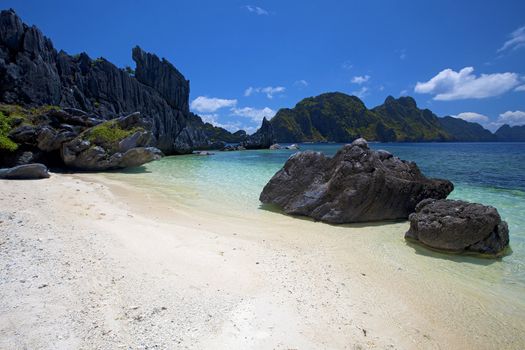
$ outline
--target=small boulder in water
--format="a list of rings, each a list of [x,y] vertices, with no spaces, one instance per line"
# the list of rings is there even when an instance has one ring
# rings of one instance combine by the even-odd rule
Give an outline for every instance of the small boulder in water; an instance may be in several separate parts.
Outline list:
[[[454,200],[444,200],[426,199],[418,204],[415,212],[409,216],[410,228],[405,234],[405,238],[415,241],[429,247],[441,250],[456,252],[471,252],[485,254],[493,256],[499,256],[509,244],[509,233],[507,223],[502,220],[496,208],[476,203]]]

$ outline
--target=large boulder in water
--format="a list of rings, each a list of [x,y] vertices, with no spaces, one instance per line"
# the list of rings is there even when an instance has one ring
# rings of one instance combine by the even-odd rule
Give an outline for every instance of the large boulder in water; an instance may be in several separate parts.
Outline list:
[[[410,240],[414,240],[426,246],[437,249],[455,252],[472,252],[497,256],[501,254],[509,244],[509,233],[507,223],[502,220],[496,208],[475,203],[455,200],[444,200],[426,199],[417,205],[416,212],[409,216],[410,228],[404,237]]]
[[[317,220],[335,224],[398,219],[406,219],[420,201],[427,198],[445,198],[454,189],[451,181],[425,178],[415,163],[402,160],[385,151],[374,151],[369,148],[365,139],[359,139],[340,149],[332,159],[318,152],[297,152],[289,158],[282,169],[276,173],[264,188],[260,196],[261,202],[277,205],[289,214],[309,216]]]

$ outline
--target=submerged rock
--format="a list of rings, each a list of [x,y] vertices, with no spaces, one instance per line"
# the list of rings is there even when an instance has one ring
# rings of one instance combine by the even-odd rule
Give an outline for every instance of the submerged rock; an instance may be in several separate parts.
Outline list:
[[[317,220],[335,224],[397,219],[406,219],[420,201],[427,198],[445,198],[453,189],[453,184],[446,180],[425,178],[415,163],[401,160],[384,151],[380,152],[370,150],[365,139],[357,139],[351,144],[345,145],[332,159],[319,152],[297,152],[289,158],[282,169],[277,172],[264,188],[260,196],[262,202],[279,206],[288,214],[309,216]]]
[[[454,200],[447,200],[425,199],[416,206],[416,212],[409,215],[410,229],[405,233],[405,238],[414,240],[426,246],[437,249],[455,252],[472,252],[497,256],[501,254],[509,244],[509,233],[507,223],[502,220],[496,208],[476,203]]]
[[[49,178],[48,168],[42,164],[34,163],[32,164],[26,164],[4,169],[0,169],[0,179],[36,179]]]

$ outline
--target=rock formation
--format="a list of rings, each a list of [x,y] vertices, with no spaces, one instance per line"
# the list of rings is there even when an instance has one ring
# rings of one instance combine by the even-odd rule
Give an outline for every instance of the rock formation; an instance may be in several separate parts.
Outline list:
[[[271,145],[275,144],[275,136],[273,128],[271,123],[264,116],[261,127],[253,134],[249,136],[246,141],[240,143],[241,146],[247,149],[269,149]]]
[[[148,122],[142,118],[138,112],[128,116],[105,122],[86,130],[70,141],[63,143],[61,150],[61,155],[65,165],[71,168],[92,171],[99,171],[135,167],[154,160],[160,159],[162,155],[160,150],[152,146],[153,136],[149,129]]]
[[[167,61],[136,47],[132,50],[132,56],[136,64],[135,71],[121,69],[102,58],[93,60],[85,53],[71,56],[62,51],[57,52],[49,39],[44,36],[38,28],[29,26],[23,23],[13,10],[0,11],[0,102],[32,107],[46,105],[76,108],[111,119],[137,111],[152,121],[152,131],[155,138],[155,145],[167,154],[188,153],[195,148],[207,148],[211,142],[200,128],[203,124],[199,117],[197,122],[193,121],[189,111],[189,83],[177,69]]]
[[[414,213],[409,216],[410,228],[404,238],[416,241],[426,246],[437,249],[456,252],[472,252],[497,256],[503,252],[509,243],[509,233],[507,223],[501,220],[499,213],[494,207],[454,200],[446,200],[426,199],[418,204]]]
[[[401,160],[386,151],[372,151],[364,139],[359,139],[340,149],[334,157],[330,158],[318,152],[297,152],[288,159],[283,168],[276,173],[264,188],[260,196],[261,202],[276,205],[289,214],[308,216],[321,221],[334,224],[399,219],[406,219],[420,201],[427,198],[445,198],[454,189],[451,181],[425,178],[415,163]]]
[[[62,109],[52,107],[29,109],[11,105],[0,105],[0,154],[0,165],[5,166],[24,165],[37,162],[56,167],[66,167],[84,170],[105,170],[136,166],[159,158],[161,151],[151,146],[156,143],[151,128],[151,121],[143,117],[137,112],[127,116],[107,121],[99,116],[87,113],[81,110],[68,108]],[[5,143],[7,139],[11,144]]]
[[[36,179],[49,178],[48,168],[42,164],[34,163],[30,164],[16,166],[11,168],[0,169],[0,179]]]

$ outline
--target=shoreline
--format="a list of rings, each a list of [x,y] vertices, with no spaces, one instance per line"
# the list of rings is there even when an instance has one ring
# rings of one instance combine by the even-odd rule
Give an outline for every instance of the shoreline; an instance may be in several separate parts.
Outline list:
[[[0,188],[5,195],[1,200],[0,247],[2,270],[0,308],[0,347],[8,349],[25,346],[29,348],[112,348],[120,346],[144,348],[156,345],[162,348],[247,348],[350,349],[369,348],[416,349],[521,348],[525,343],[524,303],[510,306],[507,300],[497,300],[488,278],[480,288],[457,276],[407,263],[405,255],[390,251],[386,247],[392,240],[403,250],[420,250],[406,244],[399,233],[406,229],[408,223],[389,223],[373,225],[333,226],[269,212],[256,216],[232,215],[225,218],[216,213],[170,201],[155,191],[147,193],[124,180],[110,179],[103,174],[53,174],[50,179],[39,181],[0,181]],[[447,266],[457,264],[453,260],[429,262]],[[418,260],[433,259],[419,254]]]

